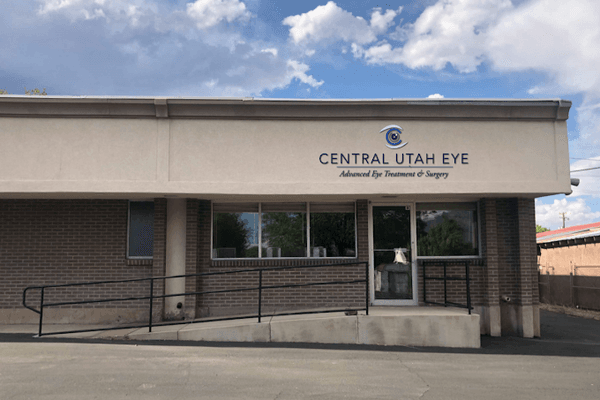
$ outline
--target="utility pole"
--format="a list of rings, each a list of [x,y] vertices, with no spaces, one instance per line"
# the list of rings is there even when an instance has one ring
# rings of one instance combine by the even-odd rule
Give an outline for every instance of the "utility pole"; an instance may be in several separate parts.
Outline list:
[[[562,227],[564,230],[565,226],[565,220],[566,220],[570,219],[566,217],[567,212],[563,212],[558,214],[561,216],[562,216]]]

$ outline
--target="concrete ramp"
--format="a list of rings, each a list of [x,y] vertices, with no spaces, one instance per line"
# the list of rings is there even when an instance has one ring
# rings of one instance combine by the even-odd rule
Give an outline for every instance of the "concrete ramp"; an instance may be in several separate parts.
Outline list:
[[[469,315],[465,310],[449,308],[425,307],[372,307],[368,316],[361,313],[349,317],[343,313],[311,314],[263,318],[261,324],[255,319],[199,323],[185,325],[154,327],[151,334],[145,327],[126,334],[127,338],[138,340],[177,340],[200,341],[242,342],[307,343],[418,346],[480,348],[480,334],[479,315]]]

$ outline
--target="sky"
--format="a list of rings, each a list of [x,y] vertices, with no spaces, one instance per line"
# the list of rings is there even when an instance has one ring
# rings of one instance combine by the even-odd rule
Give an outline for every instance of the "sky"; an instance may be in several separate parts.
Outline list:
[[[277,98],[538,98],[565,99],[573,101],[568,124],[571,171],[582,182],[569,194],[536,199],[536,222],[546,228],[557,229],[563,225],[559,213],[567,213],[566,226],[600,221],[600,168],[600,138],[600,0],[438,0],[372,1],[182,0],[0,0],[0,88],[12,94],[24,94],[24,87],[45,89],[50,95],[196,96],[221,96]]]

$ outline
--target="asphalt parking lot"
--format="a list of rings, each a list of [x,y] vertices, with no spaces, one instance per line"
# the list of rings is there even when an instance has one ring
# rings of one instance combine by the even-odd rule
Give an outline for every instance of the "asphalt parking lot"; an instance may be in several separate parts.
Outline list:
[[[67,339],[53,336],[35,338],[30,334],[0,334],[0,399],[248,399],[364,398],[393,399],[504,399],[508,398],[555,399],[600,399],[600,321],[541,311],[543,339],[500,338],[482,337],[482,349],[466,349],[359,346],[207,343],[173,342],[149,342]]]

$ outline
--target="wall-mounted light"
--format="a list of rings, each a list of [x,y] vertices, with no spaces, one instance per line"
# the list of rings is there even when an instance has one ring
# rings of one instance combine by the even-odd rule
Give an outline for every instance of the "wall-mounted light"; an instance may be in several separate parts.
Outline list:
[[[580,179],[578,178],[571,178],[570,181],[571,186],[573,186],[577,187],[579,185],[580,181]]]

